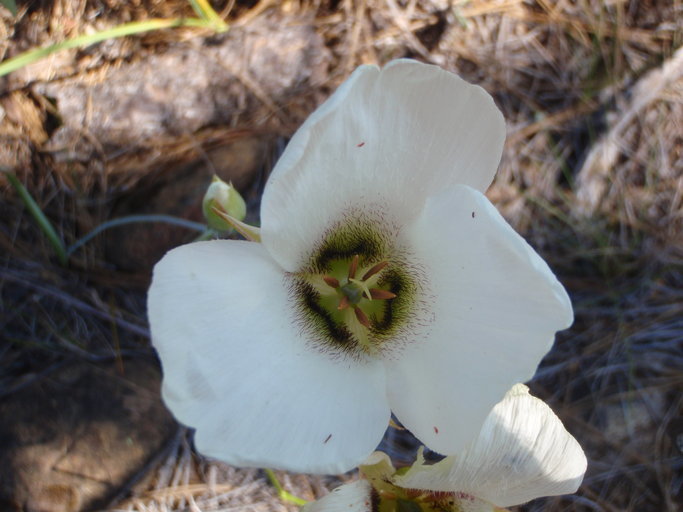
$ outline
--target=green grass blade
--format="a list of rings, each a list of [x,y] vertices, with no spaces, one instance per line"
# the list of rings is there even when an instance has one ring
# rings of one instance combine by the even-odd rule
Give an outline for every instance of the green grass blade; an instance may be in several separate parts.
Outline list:
[[[202,19],[210,23],[213,28],[218,32],[224,32],[228,30],[228,25],[220,17],[207,0],[189,0],[190,4],[197,15]]]
[[[44,214],[42,210],[32,197],[28,191],[12,172],[4,171],[10,183],[17,192],[29,212],[46,236],[53,247],[61,265],[67,265],[68,258],[64,244],[51,223]]]
[[[203,19],[189,18],[180,18],[176,19],[154,19],[123,24],[116,27],[88,35],[80,36],[40,48],[27,51],[17,56],[0,63],[0,77],[44,58],[60,50],[88,46],[109,39],[122,37],[160,29],[181,27],[185,26],[214,28],[212,24]]]

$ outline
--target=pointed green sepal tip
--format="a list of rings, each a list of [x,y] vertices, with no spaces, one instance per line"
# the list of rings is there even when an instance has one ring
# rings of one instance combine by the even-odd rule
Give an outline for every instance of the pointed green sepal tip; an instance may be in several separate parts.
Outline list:
[[[234,228],[228,221],[217,212],[222,212],[239,221],[243,221],[246,216],[246,205],[244,200],[231,183],[226,183],[217,176],[214,176],[205,194],[202,205],[203,214],[209,226],[214,229],[220,231],[228,231]]]

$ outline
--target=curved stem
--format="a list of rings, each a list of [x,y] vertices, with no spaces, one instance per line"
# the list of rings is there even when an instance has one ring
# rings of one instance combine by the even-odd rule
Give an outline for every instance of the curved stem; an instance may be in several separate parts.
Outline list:
[[[215,230],[209,227],[206,227],[204,231],[193,240],[193,242],[205,241],[213,239],[215,237],[219,236],[220,234],[215,231]]]
[[[107,229],[133,223],[160,222],[171,224],[204,233],[208,230],[204,224],[169,215],[159,214],[144,215],[132,215],[109,220],[101,224],[78,240],[73,244],[67,248],[66,253],[67,257],[70,256],[77,250],[91,240],[96,236]]]

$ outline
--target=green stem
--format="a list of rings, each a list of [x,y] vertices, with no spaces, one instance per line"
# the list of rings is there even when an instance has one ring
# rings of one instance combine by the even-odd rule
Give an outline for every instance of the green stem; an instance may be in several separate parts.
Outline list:
[[[46,236],[53,247],[61,265],[66,266],[68,259],[68,255],[64,244],[51,223],[47,218],[40,207],[35,201],[28,191],[12,172],[4,171],[10,183],[17,192],[31,215]]]
[[[0,63],[0,77],[5,75],[48,56],[58,51],[71,48],[86,46],[106,40],[161,29],[187,26],[192,27],[204,27],[219,30],[216,22],[209,20],[193,18],[179,18],[175,19],[154,19],[123,24],[115,27],[92,34],[80,36],[40,48],[27,51]],[[219,19],[225,26],[223,21]]]
[[[207,226],[200,223],[169,215],[157,214],[134,215],[117,218],[104,222],[82,237],[69,247],[66,251],[66,255],[70,256],[77,250],[105,230],[115,227],[133,223],[159,222],[171,224],[192,230],[199,231],[203,233],[207,232]]]
[[[309,502],[303,499],[293,495],[284,489],[277,478],[274,472],[270,469],[264,469],[264,470],[271,484],[276,488],[279,498],[284,501],[292,503],[296,505],[301,506],[305,505]]]
[[[205,241],[210,240],[219,235],[215,230],[209,227],[205,227],[205,228],[204,232],[197,236],[193,241],[194,242]]]

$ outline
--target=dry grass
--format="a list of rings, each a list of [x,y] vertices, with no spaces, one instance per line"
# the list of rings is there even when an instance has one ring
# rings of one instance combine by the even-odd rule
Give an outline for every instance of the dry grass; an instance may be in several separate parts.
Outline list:
[[[512,224],[548,259],[570,291],[576,308],[576,325],[560,335],[531,387],[551,404],[585,448],[591,465],[577,496],[540,500],[520,510],[675,511],[683,501],[681,445],[683,405],[683,72],[683,4],[677,1],[517,0],[307,0],[280,2],[264,1],[215,3],[241,36],[266,37],[270,34],[253,29],[267,17],[310,29],[321,41],[320,59],[287,94],[277,95],[270,86],[282,76],[267,67],[237,70],[236,107],[226,118],[188,133],[156,133],[146,140],[102,143],[108,132],[77,132],[57,152],[53,146],[62,121],[45,88],[75,80],[93,87],[119,68],[198,43],[196,33],[185,30],[109,42],[80,52],[71,51],[10,76],[0,99],[4,114],[0,127],[0,163],[15,168],[67,242],[111,216],[115,200],[130,194],[151,170],[163,178],[170,161],[194,161],[214,144],[253,135],[287,136],[324,97],[360,63],[379,63],[405,56],[440,64],[491,91],[508,120],[508,139],[497,180],[488,194]],[[14,195],[4,186],[0,214],[0,326],[7,342],[0,350],[0,387],[5,395],[41,376],[66,358],[109,359],[149,352],[143,303],[149,268],[126,274],[112,265],[101,239],[79,253],[67,270],[56,265],[50,250]],[[119,501],[111,510],[150,511],[295,510],[279,501],[258,470],[238,470],[196,458],[180,436],[159,465],[148,469],[132,496]],[[132,20],[191,14],[185,2],[145,0],[140,2],[57,1],[32,3],[17,21],[2,13],[0,54]],[[339,480],[283,475],[284,482],[303,497],[318,497]],[[252,212],[258,206],[260,180],[250,188]]]
[[[177,437],[155,474],[148,475],[147,489],[137,496],[126,499],[107,510],[111,512],[164,512],[172,510],[219,511],[237,510],[252,512],[268,511],[279,512],[292,512],[300,508],[280,500],[272,486],[268,483],[264,472],[256,469],[237,469],[218,462],[199,459],[194,455],[184,433]],[[276,475],[286,489],[296,489],[297,495],[310,501],[351,478],[347,477],[342,478],[301,475],[293,475],[277,471]]]

